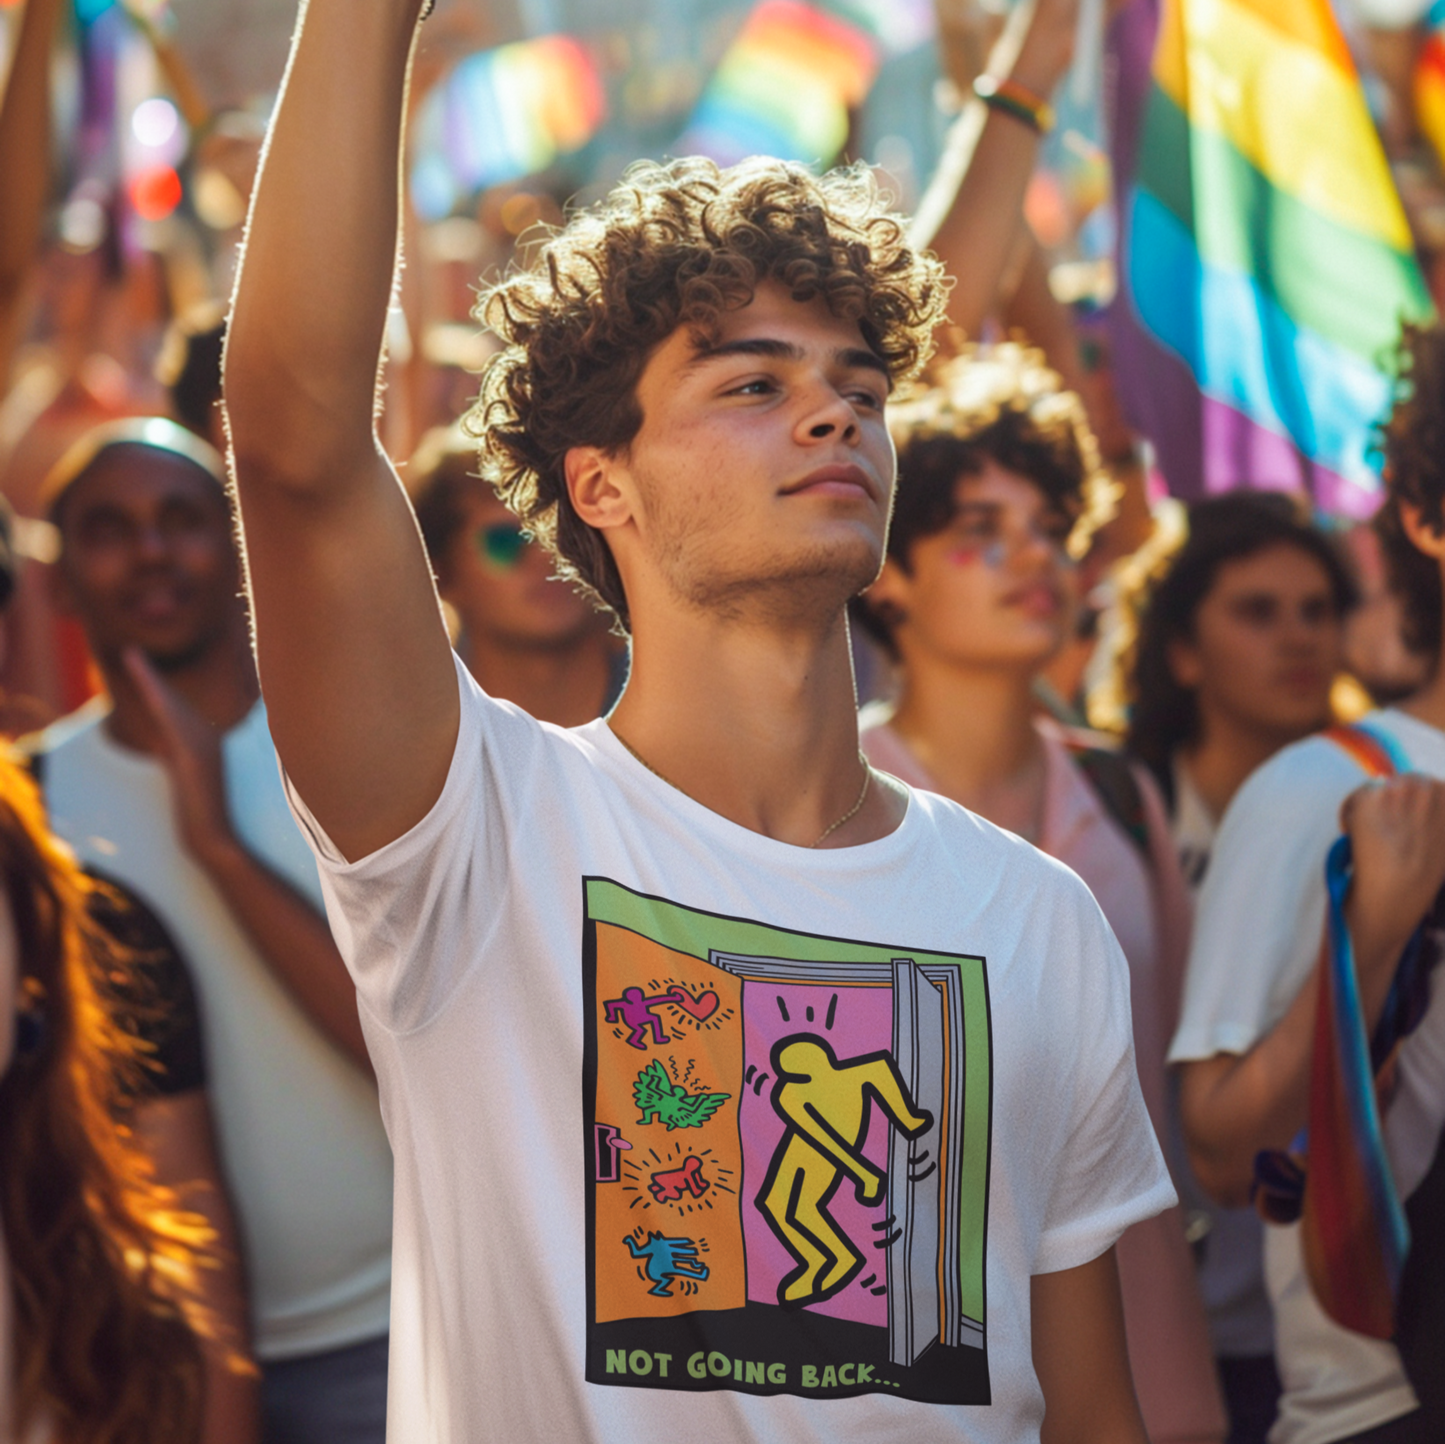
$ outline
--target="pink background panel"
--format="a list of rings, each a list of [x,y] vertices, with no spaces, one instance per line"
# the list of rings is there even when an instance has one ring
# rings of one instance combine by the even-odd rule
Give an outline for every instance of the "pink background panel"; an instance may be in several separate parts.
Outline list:
[[[813,1034],[827,1041],[840,1061],[892,1048],[892,987],[746,982],[743,987],[744,1069],[755,1067],[751,1081],[745,1084],[740,1115],[743,1150],[742,1200],[749,1300],[777,1304],[779,1282],[797,1265],[775,1233],[755,1201],[785,1128],[771,1104],[774,1081],[770,1054],[776,1040],[795,1034]],[[874,1274],[870,1288],[886,1283],[886,1253],[872,1245],[886,1233],[871,1226],[886,1219],[886,1200],[868,1208],[857,1201],[853,1180],[844,1178],[828,1207],[837,1229],[851,1240],[867,1261],[854,1279],[840,1294],[809,1308],[826,1315],[882,1327],[888,1325],[887,1295],[874,1295],[861,1282]],[[888,1121],[875,1106],[871,1111],[863,1155],[885,1172],[890,1130]],[[833,995],[838,997],[831,1030],[824,1025]],[[791,1021],[784,1020],[777,1000],[782,999]],[[768,1074],[759,1093],[754,1091],[761,1073]],[[815,1017],[806,1019],[810,1005]]]

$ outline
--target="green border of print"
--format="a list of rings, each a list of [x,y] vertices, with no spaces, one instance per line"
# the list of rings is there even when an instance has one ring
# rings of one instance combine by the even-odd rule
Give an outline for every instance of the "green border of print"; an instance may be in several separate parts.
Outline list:
[[[942,953],[896,945],[891,947],[806,933],[706,912],[632,891],[611,880],[586,879],[587,916],[592,920],[617,926],[706,963],[711,951],[784,958],[794,961],[889,963],[898,956],[959,969],[964,1023],[964,1120],[960,1183],[960,1296],[964,1313],[986,1324],[985,1269],[992,1078],[991,1036],[985,960],[981,956]]]

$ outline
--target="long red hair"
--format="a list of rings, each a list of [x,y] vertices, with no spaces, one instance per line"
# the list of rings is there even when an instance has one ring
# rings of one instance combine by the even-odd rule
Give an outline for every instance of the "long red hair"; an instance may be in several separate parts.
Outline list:
[[[44,1418],[61,1444],[194,1444],[199,1439],[203,1389],[200,1346],[191,1325],[195,1248],[206,1237],[198,1221],[175,1210],[173,1197],[152,1183],[148,1165],[121,1119],[136,1082],[137,1046],[104,1006],[108,975],[122,962],[87,916],[87,895],[95,887],[48,831],[38,791],[24,769],[0,755],[0,873],[17,935],[22,991],[44,1016],[37,1043],[14,1058],[0,1082],[0,1218],[10,1262],[16,1321],[16,1420],[18,1436]]]

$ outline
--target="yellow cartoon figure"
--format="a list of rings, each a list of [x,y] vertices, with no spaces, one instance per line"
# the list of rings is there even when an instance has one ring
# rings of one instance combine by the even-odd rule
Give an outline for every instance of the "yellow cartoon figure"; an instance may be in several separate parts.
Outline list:
[[[856,1275],[865,1260],[851,1241],[840,1232],[826,1207],[846,1175],[854,1181],[857,1200],[870,1206],[883,1198],[887,1175],[862,1154],[872,1104],[876,1104],[898,1130],[911,1139],[927,1131],[934,1121],[928,1111],[917,1109],[890,1053],[880,1052],[840,1062],[824,1039],[805,1034],[781,1039],[772,1048],[775,1082],[770,1099],[786,1126],[757,1199],[772,1228],[799,1265],[779,1285],[779,1303],[792,1308],[823,1301],[838,1292]]]

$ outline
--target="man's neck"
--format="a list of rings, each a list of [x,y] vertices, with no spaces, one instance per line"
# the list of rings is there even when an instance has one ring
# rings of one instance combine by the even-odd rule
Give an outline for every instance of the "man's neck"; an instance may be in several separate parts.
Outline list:
[[[1033,723],[1036,711],[1030,670],[1019,668],[969,668],[911,658],[892,724],[941,792],[991,820],[1030,836],[1036,835],[1043,787],[1042,745]]]
[[[631,675],[624,697],[610,720],[614,730],[647,767],[697,802],[750,830],[801,846],[810,846],[856,802],[865,773],[859,759],[855,690],[846,622],[842,610],[813,631],[744,624],[728,619],[697,617],[680,626],[674,617],[658,628],[640,627],[634,632]],[[874,780],[858,813],[828,838],[829,845],[853,845],[881,838],[899,825],[905,808],[904,793]]]
[[[243,638],[226,638],[187,665],[161,673],[165,682],[203,719],[222,733],[237,725],[249,712],[261,694],[250,650]],[[124,747],[151,754],[159,750],[157,726],[139,690],[120,658],[102,660],[101,669],[113,705],[105,723],[109,735]]]
[[[458,649],[463,663],[488,695],[512,702],[537,719],[566,727],[583,725],[598,716],[607,695],[617,650],[616,640],[600,629],[589,628],[567,643],[554,647],[520,646],[504,644],[484,635],[464,634]]]
[[[1251,773],[1282,748],[1308,733],[1280,733],[1242,726],[1227,716],[1207,716],[1203,718],[1202,741],[1181,751],[1181,759],[1196,793],[1216,822],[1222,818],[1232,798]]]

